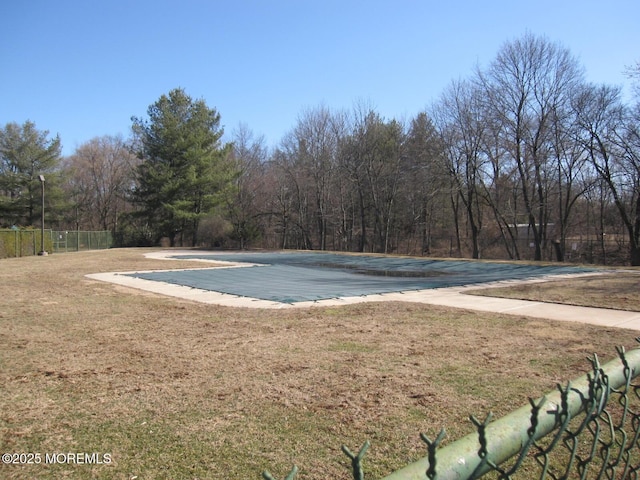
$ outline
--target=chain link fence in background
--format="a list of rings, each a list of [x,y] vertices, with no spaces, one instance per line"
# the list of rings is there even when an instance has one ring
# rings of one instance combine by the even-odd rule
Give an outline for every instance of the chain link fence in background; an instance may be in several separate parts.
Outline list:
[[[442,448],[438,448],[445,435],[444,428],[435,439],[419,434],[426,445],[427,456],[387,476],[384,480],[461,480],[482,478],[493,479],[606,479],[611,480],[638,479],[640,470],[640,385],[631,383],[640,373],[640,348],[628,351],[618,347],[618,359],[601,366],[596,355],[591,359],[591,372],[563,386],[559,385],[557,390],[493,422],[490,414],[483,420],[470,417],[477,431]],[[363,458],[370,445],[367,440],[356,455],[343,445],[342,450],[349,457],[354,480],[364,480]],[[295,465],[285,479],[293,480],[298,472]],[[275,480],[266,470],[262,475],[266,480]]]
[[[107,249],[113,247],[113,239],[110,231],[52,231],[51,234],[53,249],[54,253],[65,252],[87,250]]]
[[[44,237],[44,250],[50,253],[55,253],[112,248],[113,244],[113,239],[110,231],[56,231],[45,229],[43,236],[41,230],[33,229],[6,229],[0,231],[0,258],[5,258],[35,255],[42,251],[42,237]]]

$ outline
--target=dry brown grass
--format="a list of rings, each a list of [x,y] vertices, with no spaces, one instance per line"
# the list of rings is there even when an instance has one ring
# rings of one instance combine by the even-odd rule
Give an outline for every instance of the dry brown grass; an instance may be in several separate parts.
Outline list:
[[[274,310],[237,309],[192,303],[89,280],[83,276],[92,272],[197,266],[189,262],[169,262],[142,258],[143,250],[127,249],[0,260],[0,418],[1,452],[110,452],[114,461],[109,465],[0,465],[1,478],[201,478],[258,479],[265,468],[281,479],[294,463],[300,466],[299,479],[350,479],[347,458],[339,451],[342,442],[355,451],[367,438],[373,443],[365,459],[369,479],[379,477],[425,454],[417,433],[423,432],[432,437],[445,425],[451,441],[473,430],[467,415],[483,416],[490,410],[498,417],[555,388],[556,383],[575,378],[589,369],[585,357],[596,352],[605,362],[615,356],[614,346],[635,347],[635,331],[478,313],[407,303],[381,303],[325,308]]]
[[[558,280],[541,283],[530,283],[507,287],[474,290],[464,293],[504,298],[509,298],[602,308],[609,308],[632,311],[640,311],[640,271],[620,271],[614,274],[608,274],[564,280]]]

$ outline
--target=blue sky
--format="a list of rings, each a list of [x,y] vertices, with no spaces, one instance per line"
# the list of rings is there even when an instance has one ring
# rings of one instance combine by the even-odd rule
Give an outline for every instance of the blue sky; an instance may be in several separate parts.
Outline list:
[[[587,80],[627,86],[623,68],[640,60],[640,2],[636,0],[470,1],[392,0],[386,1],[200,0],[101,0],[8,0],[0,4],[0,127],[9,122],[35,121],[37,128],[61,136],[65,156],[91,138],[106,135],[129,135],[132,116],[146,117],[147,107],[173,88],[182,87],[194,99],[203,99],[218,110],[228,137],[243,123],[258,136],[263,134],[268,145],[274,147],[293,126],[304,109],[323,105],[336,109],[351,109],[356,101],[365,101],[385,118],[411,118],[435,100],[452,80],[469,76],[476,65],[487,66],[503,44],[530,32],[566,46],[585,68]]]

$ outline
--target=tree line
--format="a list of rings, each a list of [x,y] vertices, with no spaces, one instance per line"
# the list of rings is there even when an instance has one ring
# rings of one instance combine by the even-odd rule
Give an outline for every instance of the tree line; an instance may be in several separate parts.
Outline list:
[[[39,174],[47,177],[47,222],[60,228],[110,229],[121,245],[200,245],[236,248],[288,248],[512,259],[601,261],[640,264],[640,64],[627,68],[636,88],[629,102],[619,86],[588,84],[582,67],[568,49],[543,37],[530,34],[504,44],[488,67],[475,69],[467,78],[454,80],[429,107],[410,119],[384,119],[370,104],[360,101],[349,110],[333,110],[323,105],[302,110],[292,129],[271,149],[245,125],[238,126],[230,142],[224,143],[220,114],[203,100],[194,100],[182,89],[173,90],[150,106],[145,118],[132,117],[132,138],[98,137],[78,147],[72,156],[61,158],[59,138],[37,130],[33,123],[6,125],[0,132],[0,227],[36,225],[39,213]],[[590,256],[580,249],[589,244]]]

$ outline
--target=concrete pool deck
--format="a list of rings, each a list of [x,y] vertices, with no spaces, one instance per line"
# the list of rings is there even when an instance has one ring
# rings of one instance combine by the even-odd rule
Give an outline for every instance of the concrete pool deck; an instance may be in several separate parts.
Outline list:
[[[578,274],[544,276],[528,280],[511,280],[472,285],[367,295],[285,303],[240,296],[144,279],[131,276],[131,274],[144,272],[111,272],[86,275],[88,278],[117,284],[123,286],[197,302],[233,307],[266,308],[305,308],[317,306],[336,306],[367,302],[384,301],[396,301],[411,302],[477,311],[516,315],[552,320],[580,322],[608,327],[623,328],[640,331],[640,312],[586,307],[522,300],[470,295],[467,291],[560,279],[574,278],[593,275],[593,272]],[[150,258],[173,260],[183,260],[176,256],[193,254],[193,251],[165,250],[146,254]],[[228,262],[225,266],[207,267],[212,269],[223,268],[242,268],[253,265]],[[211,263],[211,260],[191,259],[195,262]],[[224,263],[216,260],[217,264]]]

